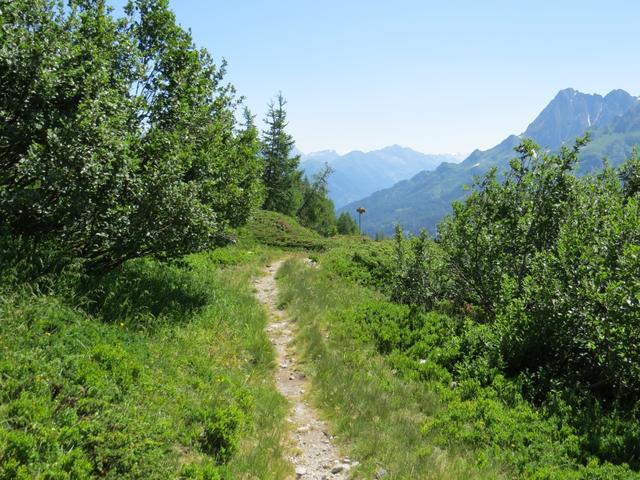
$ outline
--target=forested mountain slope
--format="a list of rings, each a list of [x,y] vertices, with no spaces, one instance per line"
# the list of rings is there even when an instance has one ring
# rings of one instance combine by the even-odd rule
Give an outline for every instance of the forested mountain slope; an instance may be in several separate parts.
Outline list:
[[[328,182],[329,196],[334,202],[337,208],[355,200],[366,196],[378,190],[389,187],[398,182],[412,177],[417,173],[424,170],[429,171],[434,169],[443,162],[456,162],[456,156],[445,154],[424,154],[411,149],[397,145],[393,145],[378,150],[367,152],[355,151],[342,155],[330,150],[310,154],[302,157],[301,166],[308,176],[312,176],[327,164],[332,168],[333,172]]]
[[[515,156],[513,149],[524,138],[531,138],[546,149],[555,150],[566,144],[571,144],[576,138],[588,131],[592,131],[592,141],[581,153],[578,173],[585,173],[601,167],[605,156],[613,166],[620,164],[629,154],[634,145],[640,142],[640,111],[639,100],[622,90],[614,90],[605,96],[585,94],[572,89],[566,89],[559,92],[555,97],[521,135],[511,135],[494,147],[485,151],[476,150],[460,164],[442,163],[434,172],[422,171],[410,179],[346,205],[338,210],[353,212],[360,205],[367,210],[362,229],[371,235],[379,231],[391,234],[395,223],[400,223],[404,229],[415,232],[424,227],[434,234],[438,221],[451,211],[451,202],[465,196],[465,185],[472,185],[474,176],[483,174],[493,167],[501,171],[507,168],[509,160]]]

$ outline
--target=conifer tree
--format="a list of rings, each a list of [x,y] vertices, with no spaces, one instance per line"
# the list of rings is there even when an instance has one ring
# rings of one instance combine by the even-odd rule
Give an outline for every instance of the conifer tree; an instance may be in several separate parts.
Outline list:
[[[339,234],[348,235],[356,235],[358,232],[358,228],[357,224],[351,215],[347,212],[342,212],[337,220],[337,230]]]
[[[280,92],[274,100],[270,102],[265,120],[267,127],[263,132],[262,139],[262,153],[264,164],[263,180],[265,188],[265,197],[263,208],[291,215],[297,212],[301,203],[301,182],[302,172],[298,170],[300,159],[298,155],[291,156],[294,145],[294,141],[291,135],[285,131],[287,126],[285,106],[286,101]]]

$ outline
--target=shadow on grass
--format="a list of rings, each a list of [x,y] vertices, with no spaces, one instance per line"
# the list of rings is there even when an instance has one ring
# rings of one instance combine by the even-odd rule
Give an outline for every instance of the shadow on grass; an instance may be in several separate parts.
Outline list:
[[[78,292],[83,299],[82,307],[86,312],[96,316],[108,323],[120,323],[132,328],[149,329],[160,324],[184,322],[189,321],[193,313],[201,309],[212,301],[213,287],[204,277],[184,266],[169,265],[146,259],[140,259],[128,262],[115,270],[103,276],[85,279]]]

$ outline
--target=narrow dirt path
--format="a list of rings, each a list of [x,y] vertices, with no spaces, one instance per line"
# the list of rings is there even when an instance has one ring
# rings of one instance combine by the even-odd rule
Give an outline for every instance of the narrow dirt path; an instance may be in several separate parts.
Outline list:
[[[310,382],[298,368],[296,354],[291,344],[294,334],[294,324],[283,311],[278,309],[278,290],[275,278],[276,273],[285,260],[280,260],[267,267],[265,275],[257,279],[255,283],[258,299],[265,307],[269,315],[268,335],[276,350],[278,367],[276,375],[277,390],[290,402],[290,409],[287,419],[293,426],[290,440],[289,459],[294,465],[297,478],[307,480],[340,480],[348,478],[348,471],[356,463],[340,456],[327,430],[326,424],[309,405],[305,398],[305,394],[310,386]]]

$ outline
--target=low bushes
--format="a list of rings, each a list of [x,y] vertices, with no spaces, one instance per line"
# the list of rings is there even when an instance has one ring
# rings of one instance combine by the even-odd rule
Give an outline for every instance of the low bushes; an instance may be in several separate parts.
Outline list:
[[[0,479],[31,478],[64,479],[105,478],[161,478],[226,479],[249,475],[281,479],[289,468],[280,455],[285,404],[271,383],[272,349],[264,333],[265,314],[249,291],[249,280],[268,255],[262,249],[251,255],[225,253],[226,262],[239,264],[232,269],[219,270],[219,262],[204,254],[193,255],[183,265],[168,265],[145,259],[132,261],[104,276],[79,281],[75,275],[50,280],[45,293],[14,285],[0,296],[0,446]]]
[[[623,417],[593,400],[589,404],[569,396],[571,390],[559,391],[540,405],[529,403],[526,394],[532,380],[526,375],[514,378],[505,377],[499,338],[489,326],[439,313],[429,312],[385,301],[360,303],[349,309],[336,312],[334,322],[349,333],[364,348],[371,344],[383,355],[395,373],[411,382],[421,382],[437,394],[445,407],[422,423],[423,446],[416,445],[426,456],[436,448],[447,450],[471,449],[479,465],[502,464],[520,478],[552,479],[597,478],[640,478],[629,466],[636,468],[638,422],[631,416]]]
[[[407,239],[398,228],[395,245],[382,263],[357,261],[372,254],[356,244],[348,255],[331,252],[320,259],[332,272],[376,289],[401,306],[388,302],[361,306],[340,315],[340,321],[350,325],[357,336],[368,339],[396,370],[409,379],[435,383],[448,402],[450,416],[424,428],[442,447],[448,439],[490,450],[490,454],[515,467],[519,475],[534,478],[631,478],[640,469],[638,436],[640,420],[640,199],[636,182],[640,165],[636,154],[617,171],[606,167],[599,174],[577,179],[572,172],[585,140],[580,138],[573,149],[564,148],[557,154],[546,154],[530,141],[524,141],[502,182],[495,171],[478,181],[475,191],[440,225],[438,238],[431,240],[425,234]],[[515,428],[533,429],[523,442],[503,440],[518,437]],[[556,428],[562,435],[550,435]]]

